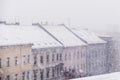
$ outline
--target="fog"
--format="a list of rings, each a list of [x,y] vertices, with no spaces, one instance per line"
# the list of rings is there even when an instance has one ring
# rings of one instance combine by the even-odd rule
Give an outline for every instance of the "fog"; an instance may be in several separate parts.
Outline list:
[[[70,26],[78,26],[82,28],[87,28],[92,30],[101,31],[112,31],[116,32],[120,31],[120,27],[119,29],[120,23],[120,0],[0,0],[0,20],[6,20],[11,22],[18,21],[19,21],[23,24],[29,24],[33,22],[39,22],[43,21],[43,22],[47,21],[51,24],[60,23],[64,23],[69,25]]]

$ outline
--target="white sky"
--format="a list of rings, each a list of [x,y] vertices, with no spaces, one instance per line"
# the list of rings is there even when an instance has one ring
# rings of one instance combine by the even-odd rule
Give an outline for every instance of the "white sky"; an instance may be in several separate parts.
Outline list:
[[[55,23],[56,22],[62,22],[69,23],[72,25],[78,26],[85,27],[93,29],[102,30],[108,30],[108,26],[110,26],[111,30],[116,29],[112,27],[115,26],[119,26],[120,24],[120,0],[0,0],[0,19],[11,21],[20,21],[23,23],[28,23],[38,21],[47,21]],[[118,30],[117,28],[116,30]]]

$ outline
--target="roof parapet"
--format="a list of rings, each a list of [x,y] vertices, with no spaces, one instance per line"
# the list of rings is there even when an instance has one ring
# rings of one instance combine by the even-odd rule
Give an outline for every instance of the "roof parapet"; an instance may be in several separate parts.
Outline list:
[[[33,43],[26,43],[24,44],[20,44],[8,45],[0,45],[0,48],[12,47],[21,46],[33,46]]]
[[[14,22],[10,23],[5,21],[0,21],[0,24],[9,25],[20,25],[20,23],[18,22]]]

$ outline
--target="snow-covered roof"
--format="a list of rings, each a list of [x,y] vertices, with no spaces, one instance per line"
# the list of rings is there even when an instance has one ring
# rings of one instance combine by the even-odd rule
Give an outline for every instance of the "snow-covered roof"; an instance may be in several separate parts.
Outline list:
[[[120,80],[120,72],[114,72],[116,73],[112,73],[100,75],[88,77],[82,78],[70,79],[71,80]]]
[[[105,33],[96,33],[98,32],[94,33],[99,37],[111,38],[113,37]]]
[[[103,40],[98,37],[94,32],[87,30],[83,29],[71,28],[70,28],[72,32],[78,36],[80,38],[84,40],[87,44],[92,44],[101,43],[105,43],[107,42]]]
[[[20,44],[33,43],[33,48],[38,48],[51,47],[55,47],[60,46],[62,45],[58,42],[48,34],[42,29],[37,26],[23,26],[7,25],[0,25],[0,45],[7,45]]]
[[[87,45],[85,43],[78,38],[67,29],[66,30],[65,26],[59,25],[54,26],[44,25],[43,28],[45,29],[51,34],[58,40],[62,43],[64,47],[73,46],[78,46]]]

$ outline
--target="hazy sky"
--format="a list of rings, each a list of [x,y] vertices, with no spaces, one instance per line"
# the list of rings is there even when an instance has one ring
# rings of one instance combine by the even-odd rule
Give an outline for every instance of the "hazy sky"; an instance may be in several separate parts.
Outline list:
[[[22,23],[26,23],[38,21],[49,21],[50,23],[61,22],[70,23],[72,27],[72,25],[77,26],[86,27],[99,30],[100,29],[105,29],[105,30],[109,29],[108,27],[109,25],[111,29],[114,29],[113,26],[119,26],[120,24],[120,0],[0,0],[0,19],[4,19],[10,21],[21,21]],[[116,30],[118,30],[117,28]]]

